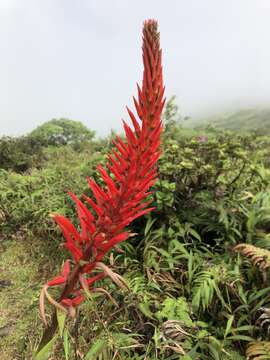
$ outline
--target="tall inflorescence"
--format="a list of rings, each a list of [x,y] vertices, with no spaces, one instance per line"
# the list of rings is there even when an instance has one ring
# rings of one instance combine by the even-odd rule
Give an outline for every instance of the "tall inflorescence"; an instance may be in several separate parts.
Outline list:
[[[95,292],[94,282],[108,276],[120,283],[120,278],[109,269],[102,261],[104,257],[114,246],[127,239],[131,234],[126,228],[133,220],[151,211],[149,197],[151,193],[150,188],[155,183],[157,176],[157,164],[160,154],[160,137],[162,129],[161,114],[165,102],[162,72],[162,59],[157,22],[153,20],[146,20],[143,26],[143,44],[142,49],[144,70],[142,88],[137,84],[138,98],[133,98],[137,116],[128,107],[127,110],[133,126],[133,130],[124,120],[123,125],[126,137],[123,141],[119,136],[113,142],[114,148],[108,156],[108,161],[105,169],[101,164],[97,167],[105,186],[101,187],[92,178],[87,180],[92,193],[92,198],[83,195],[81,199],[72,193],[68,193],[75,203],[80,226],[79,230],[66,218],[61,215],[53,215],[54,220],[58,223],[66,240],[65,246],[70,252],[73,258],[64,263],[61,275],[49,281],[43,288],[40,299],[41,316],[47,326],[44,310],[44,302],[45,296],[54,305],[69,313],[74,315],[75,309],[84,299],[85,291]],[[58,303],[51,297],[47,289],[53,286],[62,286],[62,292]]]

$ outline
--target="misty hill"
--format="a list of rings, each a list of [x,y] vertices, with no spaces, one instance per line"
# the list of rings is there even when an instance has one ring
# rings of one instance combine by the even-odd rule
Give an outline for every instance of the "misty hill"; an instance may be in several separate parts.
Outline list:
[[[256,130],[263,130],[270,134],[270,108],[266,109],[253,109],[241,110],[236,112],[223,114],[219,116],[214,116],[210,118],[203,119],[197,120],[190,120],[186,122],[185,127],[205,127],[210,124],[218,128],[222,128],[230,130],[239,130],[243,131]]]

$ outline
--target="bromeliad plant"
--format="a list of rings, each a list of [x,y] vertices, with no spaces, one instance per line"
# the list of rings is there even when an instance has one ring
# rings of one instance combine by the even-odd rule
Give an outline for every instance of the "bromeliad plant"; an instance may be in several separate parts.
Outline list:
[[[151,195],[150,187],[155,183],[157,176],[157,164],[160,154],[160,137],[162,129],[161,114],[165,102],[162,70],[160,42],[156,20],[146,20],[143,27],[143,60],[144,70],[142,87],[137,85],[139,99],[133,98],[137,116],[127,107],[128,114],[135,129],[131,129],[124,121],[125,141],[118,137],[113,142],[115,147],[108,156],[107,170],[99,164],[98,170],[104,183],[104,187],[99,186],[93,179],[88,179],[88,183],[93,195],[93,199],[83,195],[83,201],[73,194],[69,193],[70,197],[75,203],[80,226],[80,231],[66,218],[61,215],[53,215],[54,219],[60,227],[66,240],[65,246],[70,252],[73,259],[65,262],[60,276],[48,281],[41,292],[40,303],[41,316],[47,328],[44,333],[39,348],[43,347],[53,336],[57,328],[56,308],[59,308],[74,317],[76,311],[75,308],[85,299],[85,292],[95,292],[95,282],[107,276],[120,285],[124,284],[123,280],[103,263],[104,257],[112,248],[132,235],[126,228],[133,220],[151,211],[149,196]],[[55,306],[55,311],[50,326],[48,326],[45,315],[44,306],[45,297]],[[55,301],[48,292],[49,287],[59,286],[63,287],[59,301]]]

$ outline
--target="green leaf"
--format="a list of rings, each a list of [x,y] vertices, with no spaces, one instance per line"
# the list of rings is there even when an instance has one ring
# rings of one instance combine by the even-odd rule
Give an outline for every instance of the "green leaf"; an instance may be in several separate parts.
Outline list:
[[[61,337],[63,336],[63,332],[65,323],[66,317],[67,314],[62,311],[59,309],[57,309],[57,319],[58,323],[59,331]]]
[[[57,336],[56,336],[48,342],[34,357],[34,360],[47,360],[51,354],[52,348],[57,338]]]
[[[202,288],[198,287],[196,292],[193,298],[192,299],[192,306],[196,312],[199,309],[201,301],[201,289]]]
[[[234,317],[235,316],[231,315],[227,322],[226,329],[224,335],[224,340],[231,331],[232,325],[234,318]]]
[[[154,319],[153,314],[150,309],[149,304],[148,302],[140,302],[138,306],[140,310],[145,316],[150,318],[153,319]]]
[[[210,352],[214,359],[215,360],[220,360],[219,352],[216,350],[214,346],[210,344],[206,344],[209,349]]]
[[[96,341],[95,342],[87,353],[84,359],[85,360],[93,360],[97,358],[97,356],[101,354],[103,350],[107,347],[107,339],[99,339]]]
[[[201,238],[199,234],[194,229],[190,228],[189,231],[190,234],[195,238],[201,242]]]
[[[63,337],[64,339],[64,351],[66,360],[70,359],[69,358],[70,345],[69,342],[69,335],[67,329],[65,329]]]
[[[266,287],[268,288],[264,288],[259,291],[252,293],[252,295],[250,297],[249,302],[252,302],[256,300],[262,296],[263,296],[269,293],[270,289],[270,287]]]
[[[245,331],[252,331],[254,330],[254,326],[252,325],[244,325],[239,327],[238,327],[232,330],[236,332]]]
[[[147,221],[146,225],[145,226],[144,235],[147,236],[147,235],[151,229],[152,225],[154,224],[157,219],[156,218],[152,219],[150,217]]]
[[[244,335],[235,335],[233,336],[227,337],[227,340],[235,340],[250,341],[254,341],[254,339],[252,337]]]

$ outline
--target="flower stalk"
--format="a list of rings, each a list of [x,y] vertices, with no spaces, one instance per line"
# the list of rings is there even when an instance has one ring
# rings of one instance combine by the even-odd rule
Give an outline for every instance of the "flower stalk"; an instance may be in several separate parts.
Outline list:
[[[64,245],[70,252],[73,259],[65,262],[61,275],[47,282],[42,291],[40,305],[42,317],[47,326],[44,308],[44,299],[46,298],[56,307],[66,309],[69,314],[74,314],[74,309],[84,300],[86,291],[93,292],[100,291],[100,288],[93,287],[96,281],[108,276],[121,287],[126,287],[125,280],[111,270],[102,261],[107,253],[118,244],[126,240],[133,235],[126,228],[132,221],[154,209],[150,204],[149,196],[153,193],[149,190],[157,180],[157,164],[160,154],[160,136],[162,131],[161,114],[165,102],[162,69],[162,57],[157,22],[153,20],[146,20],[143,26],[143,41],[142,52],[144,69],[142,87],[137,84],[138,97],[133,99],[137,115],[127,108],[130,119],[133,125],[133,130],[124,120],[125,141],[118,137],[113,141],[114,148],[108,156],[108,161],[105,169],[99,164],[97,168],[105,186],[101,187],[92,178],[87,180],[92,193],[92,198],[83,195],[83,201],[70,191],[69,195],[75,204],[80,226],[79,231],[68,219],[61,215],[53,215],[54,219],[61,229],[66,240]],[[56,310],[54,312],[51,323],[46,328],[39,346],[39,350],[51,340],[57,328]],[[52,299],[48,292],[49,287],[62,285],[63,289],[58,302]]]

